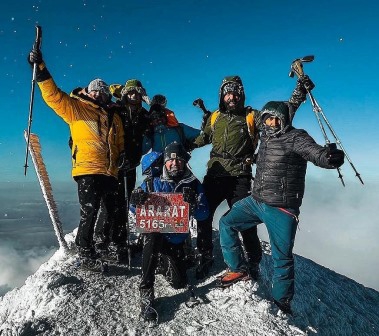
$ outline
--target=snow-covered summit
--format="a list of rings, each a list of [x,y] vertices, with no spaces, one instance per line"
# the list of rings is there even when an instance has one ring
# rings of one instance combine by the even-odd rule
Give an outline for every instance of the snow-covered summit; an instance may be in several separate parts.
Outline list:
[[[214,280],[225,269],[220,252],[216,251],[217,260],[211,277],[197,284],[195,292],[201,304],[189,309],[185,304],[189,297],[187,290],[173,290],[162,277],[158,275],[155,289],[160,323],[156,328],[148,328],[139,318],[139,300],[138,287],[140,270],[138,266],[140,262],[139,256],[134,257],[132,270],[120,267],[111,267],[109,274],[105,275],[85,272],[75,266],[75,256],[65,254],[60,250],[33,275],[27,279],[24,286],[12,290],[0,299],[0,336],[19,335],[146,335],[287,335],[379,335],[379,293],[325,268],[303,257],[296,256],[296,291],[293,303],[294,316],[289,318],[280,315],[270,301],[270,281],[272,273],[272,265],[268,243],[264,243],[265,253],[261,266],[261,278],[257,283],[241,282],[227,289],[214,288]],[[74,233],[65,236],[69,245],[73,245]],[[190,270],[190,281],[196,283]]]

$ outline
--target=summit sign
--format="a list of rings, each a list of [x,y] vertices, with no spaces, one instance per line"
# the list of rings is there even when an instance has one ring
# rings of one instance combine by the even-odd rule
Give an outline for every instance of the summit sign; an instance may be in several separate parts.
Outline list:
[[[183,195],[180,193],[150,193],[145,203],[136,207],[136,231],[140,233],[149,233],[153,232],[170,233],[187,233],[189,230],[189,204],[183,201]]]

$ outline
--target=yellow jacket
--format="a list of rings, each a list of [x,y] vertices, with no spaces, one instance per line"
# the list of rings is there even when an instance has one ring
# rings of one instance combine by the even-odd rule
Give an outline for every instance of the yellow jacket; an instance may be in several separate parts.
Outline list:
[[[79,88],[75,90],[69,95],[59,89],[52,78],[46,80],[38,83],[41,90],[43,99],[69,126],[73,142],[72,151],[72,177],[90,174],[99,174],[117,177],[118,173],[118,160],[120,152],[124,149],[124,133],[121,120],[119,116],[115,114],[113,116],[95,102],[83,94],[83,90]]]

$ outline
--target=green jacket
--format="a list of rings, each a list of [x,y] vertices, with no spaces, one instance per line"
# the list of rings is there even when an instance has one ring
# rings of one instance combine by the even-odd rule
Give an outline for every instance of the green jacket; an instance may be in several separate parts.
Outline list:
[[[247,175],[251,176],[252,170],[250,164],[245,164],[246,159],[252,158],[255,151],[256,143],[250,135],[246,121],[246,114],[251,110],[248,108],[244,108],[237,112],[233,110],[233,113],[220,111],[219,115],[213,125],[211,125],[211,117],[209,117],[204,129],[202,133],[195,139],[195,146],[200,147],[208,144],[212,144],[212,148],[207,166],[207,175],[218,176],[236,176]],[[259,111],[253,110],[255,115]]]

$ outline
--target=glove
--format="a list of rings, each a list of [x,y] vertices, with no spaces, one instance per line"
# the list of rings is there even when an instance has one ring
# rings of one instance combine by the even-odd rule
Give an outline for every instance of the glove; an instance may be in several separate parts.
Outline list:
[[[28,61],[31,66],[35,65],[34,64],[34,63],[38,65],[42,63],[43,63],[43,61],[42,52],[38,49],[32,49],[30,53],[29,54]]]
[[[337,148],[335,143],[332,143],[327,146],[328,150],[326,155],[329,164],[336,168],[339,168],[344,162],[344,156],[345,156],[343,151]]]
[[[197,202],[196,194],[192,188],[188,187],[183,187],[183,201],[189,203],[190,207],[190,214],[194,212]]]
[[[298,83],[305,91],[310,92],[315,86],[311,79],[310,79],[308,75],[304,75],[298,78]]]
[[[37,65],[36,70],[36,80],[37,82],[41,82],[51,78],[51,76],[49,72],[45,66],[40,67],[41,64],[44,63],[41,51],[38,49],[32,49],[27,59],[32,68],[33,68],[35,63]]]
[[[191,204],[196,203],[196,195],[193,189],[189,187],[183,187],[183,201],[188,203]]]
[[[130,200],[130,204],[135,207],[135,206],[142,205],[146,200],[148,195],[142,188],[138,188],[134,190],[133,190],[131,194]]]
[[[125,152],[121,152],[118,161],[118,168],[121,170],[129,170],[131,166],[130,163],[131,162],[127,159],[126,158]]]

